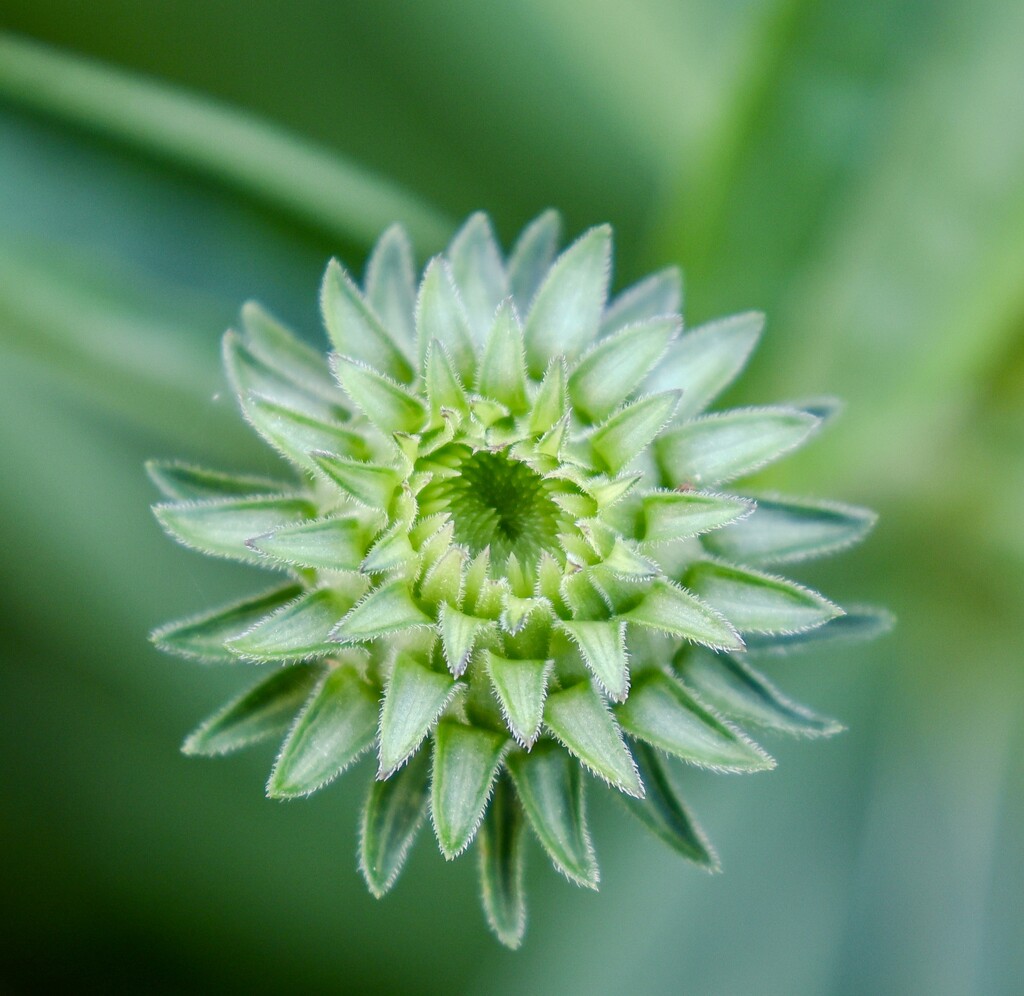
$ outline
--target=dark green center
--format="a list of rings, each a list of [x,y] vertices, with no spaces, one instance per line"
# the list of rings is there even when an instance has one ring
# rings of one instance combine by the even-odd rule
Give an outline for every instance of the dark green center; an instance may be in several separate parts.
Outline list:
[[[501,453],[476,451],[460,462],[457,475],[446,480],[443,488],[453,523],[455,540],[475,554],[489,547],[494,565],[503,565],[513,553],[523,566],[535,564],[544,550],[555,551],[562,513],[558,505],[552,500],[548,483],[530,467]]]

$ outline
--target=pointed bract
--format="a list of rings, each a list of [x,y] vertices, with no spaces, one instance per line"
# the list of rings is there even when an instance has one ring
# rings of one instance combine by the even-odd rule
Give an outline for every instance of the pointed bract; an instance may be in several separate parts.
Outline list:
[[[635,682],[627,701],[614,710],[623,729],[632,736],[696,765],[724,771],[756,771],[772,767],[774,762],[756,745],[698,703],[677,682],[659,671],[646,673]]]
[[[260,661],[289,661],[323,657],[337,648],[330,635],[338,619],[351,607],[352,599],[330,587],[307,592],[262,620],[242,635],[231,639],[227,645],[232,652],[245,659]]]
[[[528,748],[532,747],[540,731],[552,662],[543,660],[509,660],[489,651],[486,656],[487,670],[509,729],[518,742]]]
[[[758,498],[755,514],[707,536],[704,544],[721,557],[753,567],[795,562],[832,553],[859,542],[870,530],[876,520],[875,514],[866,509],[829,502],[800,501]]]
[[[360,869],[371,893],[379,899],[392,888],[403,867],[411,847],[426,815],[429,793],[428,786],[429,754],[422,750],[418,756],[388,779],[372,781],[363,813],[360,843]]]
[[[627,326],[662,316],[675,315],[682,311],[683,286],[682,275],[678,267],[669,267],[646,278],[619,294],[609,305],[604,315],[601,328],[601,335],[613,334]]]
[[[495,777],[500,767],[502,756],[509,742],[505,736],[456,722],[446,721],[440,723],[435,731],[431,788],[431,809],[433,824],[440,848],[447,859],[452,860],[469,846],[481,822]]]
[[[253,562],[260,561],[259,555],[246,544],[249,539],[314,516],[317,508],[307,499],[287,496],[259,496],[251,498],[212,500],[200,502],[158,505],[154,507],[154,513],[166,531],[184,545],[209,555]]]
[[[743,642],[736,630],[725,617],[691,593],[662,579],[653,583],[638,605],[625,614],[625,618],[633,623],[652,628],[710,647],[720,649],[742,649]]]
[[[332,358],[332,365],[340,383],[357,408],[383,433],[416,432],[424,428],[427,410],[423,403],[393,380],[346,356],[338,355]]]
[[[278,670],[233,700],[206,720],[185,740],[182,749],[185,754],[209,756],[224,754],[282,735],[287,731],[296,712],[308,698],[316,682],[320,669],[314,666],[302,664]]]
[[[455,284],[459,291],[475,338],[483,342],[499,304],[508,294],[507,280],[502,259],[489,218],[485,214],[478,212],[470,217],[454,238],[448,251],[448,258]]]
[[[600,698],[591,688],[588,682],[581,682],[571,687],[549,695],[545,707],[544,719],[546,727],[590,770],[604,780],[628,795],[642,797],[644,790],[637,773],[635,764],[622,738],[617,723]]]
[[[614,701],[622,701],[627,696],[629,681],[628,663],[625,646],[625,622],[621,620],[595,621],[560,621],[558,625],[567,632],[579,648],[584,661],[607,693]]]
[[[473,336],[465,309],[460,298],[447,262],[437,257],[427,267],[418,293],[416,309],[416,334],[421,365],[431,342],[437,340],[444,346],[464,384],[472,384],[476,361]]]
[[[561,234],[561,218],[555,210],[547,210],[540,215],[523,230],[509,257],[507,269],[509,290],[520,314],[527,314],[534,298],[556,254]]]
[[[642,499],[643,524],[640,537],[645,543],[658,544],[688,538],[712,531],[721,531],[721,527],[750,515],[754,508],[754,502],[743,498],[690,491],[665,491],[646,494]]]
[[[324,322],[335,350],[338,354],[354,357],[398,381],[407,383],[412,379],[413,369],[408,360],[347,272],[336,260],[332,260],[326,269],[321,288],[321,309]]]
[[[517,794],[534,832],[557,869],[581,886],[596,889],[599,878],[598,867],[587,829],[582,779],[578,767],[564,750],[548,740],[537,745],[531,753],[516,751],[509,755],[506,763],[515,784]]]
[[[652,441],[671,418],[679,395],[670,391],[639,400],[622,409],[600,426],[590,438],[591,449],[598,459],[601,469],[617,474],[631,463]]]
[[[550,360],[558,356],[575,359],[596,336],[605,304],[610,271],[611,249],[611,232],[609,226],[600,226],[590,230],[559,256],[536,294],[525,325],[525,338],[527,362],[531,376],[539,378],[547,368]]]
[[[644,377],[657,362],[681,327],[680,317],[670,315],[627,327],[617,334],[603,340],[584,356],[573,372],[568,384],[569,394],[575,409],[590,421],[597,422],[609,416],[618,405],[633,394]]]
[[[688,570],[685,581],[687,586],[729,619],[739,632],[780,634],[791,633],[819,626],[842,614],[842,610],[817,593],[788,580],[720,562],[700,561]]]
[[[687,859],[712,872],[719,870],[718,858],[703,832],[679,797],[666,766],[653,749],[643,742],[637,742],[632,751],[647,791],[643,800],[625,796],[621,797],[629,809],[660,839]]]
[[[514,307],[509,299],[499,306],[482,355],[476,389],[483,395],[499,402],[516,415],[527,409],[527,382],[522,333]]]
[[[289,583],[259,595],[160,627],[150,637],[157,647],[168,652],[210,663],[237,663],[239,657],[228,649],[227,644],[252,628],[254,624],[296,599],[304,591],[299,584]]]
[[[503,945],[514,950],[521,945],[526,923],[526,907],[523,880],[524,853],[523,840],[524,822],[522,808],[515,796],[509,777],[499,777],[478,838],[479,868],[483,904],[489,925]]]
[[[282,748],[267,785],[267,794],[278,799],[308,795],[323,787],[339,775],[373,744],[377,728],[379,694],[360,677],[355,667],[344,664],[330,671],[297,720]]]
[[[387,779],[418,747],[459,686],[449,676],[432,671],[405,654],[399,654],[381,706],[378,779]]]
[[[740,409],[704,417],[663,433],[655,444],[655,455],[667,484],[710,487],[753,472],[800,446],[820,426],[820,419],[806,412],[784,408]]]
[[[405,581],[397,580],[374,589],[338,622],[332,633],[332,638],[342,643],[367,641],[414,627],[431,625],[433,621],[415,602]]]
[[[401,225],[395,224],[386,230],[376,244],[368,261],[365,278],[366,296],[371,307],[395,341],[412,344],[414,337],[414,314],[416,291],[412,248],[407,234]]]
[[[366,526],[355,516],[341,516],[332,518],[303,522],[298,525],[285,527],[248,540],[250,548],[276,562],[309,569],[338,570],[358,570],[364,556],[366,543]]]
[[[744,367],[763,330],[765,319],[762,313],[750,312],[712,322],[688,333],[674,343],[665,358],[650,376],[644,387],[647,391],[678,389],[682,391],[682,398],[675,417],[679,420],[691,418],[699,414],[728,386]]]
[[[174,501],[183,502],[290,494],[294,488],[292,484],[258,476],[228,474],[178,462],[146,461],[146,470],[151,479],[165,497]]]
[[[684,685],[692,690],[704,702],[731,720],[742,723],[750,723],[780,732],[810,737],[829,736],[842,731],[841,724],[819,715],[787,698],[764,677],[742,661],[729,654],[716,655],[701,651],[690,652],[679,672]]]

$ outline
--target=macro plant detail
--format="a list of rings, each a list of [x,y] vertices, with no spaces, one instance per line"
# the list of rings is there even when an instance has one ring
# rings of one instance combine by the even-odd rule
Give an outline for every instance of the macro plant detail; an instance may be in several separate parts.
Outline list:
[[[473,215],[417,283],[409,240],[397,225],[385,232],[372,252],[362,287],[334,260],[324,275],[320,305],[333,352],[325,359],[252,302],[224,338],[224,362],[245,419],[284,458],[280,479],[226,474],[176,463],[152,462],[148,471],[166,498],[154,511],[167,533],[188,547],[278,572],[279,583],[254,597],[163,627],[153,637],[164,650],[210,663],[252,662],[266,674],[187,737],[185,753],[214,756],[270,739],[283,740],[266,789],[273,798],[303,797],[325,786],[371,750],[377,754],[359,836],[361,872],[377,897],[390,890],[427,815],[446,859],[476,847],[487,921],[503,944],[517,948],[525,930],[524,833],[528,826],[559,873],[595,889],[599,871],[586,820],[585,790],[591,774],[615,791],[642,823],[683,856],[711,870],[718,860],[679,794],[676,761],[721,772],[754,772],[775,765],[746,728],[811,736],[832,735],[840,726],[787,699],[758,669],[761,659],[877,632],[885,618],[873,610],[844,611],[818,593],[774,573],[778,567],[837,551],[861,539],[874,523],[870,511],[836,503],[736,493],[734,483],[811,440],[832,410],[823,403],[705,411],[742,370],[762,331],[763,316],[748,312],[683,332],[679,273],[665,269],[608,301],[612,238],[608,226],[594,227],[559,254],[560,218],[547,211],[526,228],[506,259],[484,214]]]

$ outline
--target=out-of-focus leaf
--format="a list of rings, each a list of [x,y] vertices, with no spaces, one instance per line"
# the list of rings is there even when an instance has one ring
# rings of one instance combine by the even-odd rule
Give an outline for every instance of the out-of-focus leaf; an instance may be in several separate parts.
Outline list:
[[[788,699],[764,677],[744,662],[729,654],[712,655],[700,650],[694,650],[687,654],[679,670],[682,681],[704,702],[729,719],[741,723],[749,723],[786,733],[811,737],[832,735],[842,731],[843,727],[835,721],[816,714],[805,707]]]
[[[523,887],[524,850],[523,845],[523,811],[517,800],[509,776],[500,776],[496,785],[478,839],[479,864],[482,898],[489,925],[503,944],[515,950],[521,944],[526,922],[525,891]]]
[[[585,811],[583,783],[578,764],[558,745],[546,740],[535,745],[531,752],[516,751],[509,755],[506,763],[514,781],[517,793],[535,834],[556,867],[571,880],[585,887],[596,889],[599,878],[598,867],[587,829]]]
[[[258,596],[175,622],[159,628],[152,635],[153,642],[162,650],[211,663],[236,663],[239,658],[224,645],[250,630],[254,624],[291,602],[304,590],[299,585],[289,583]]]
[[[411,762],[386,779],[373,781],[364,810],[360,846],[360,868],[372,894],[379,898],[390,890],[400,873],[425,816],[428,804],[429,751],[419,751]]]
[[[210,756],[228,753],[262,741],[283,735],[288,729],[298,711],[309,696],[320,672],[320,668],[308,665],[296,665],[276,671],[208,718],[186,739],[182,747],[183,753]]]
[[[666,765],[661,760],[656,751],[646,744],[638,741],[633,748],[633,753],[646,789],[646,796],[642,800],[626,796],[621,797],[627,808],[657,836],[670,847],[688,859],[710,871],[719,871],[718,858],[702,831],[677,793]]]
[[[798,561],[835,552],[855,543],[864,537],[878,517],[869,510],[832,502],[800,501],[758,498],[753,515],[706,536],[703,541],[706,547],[728,560],[757,567]]]

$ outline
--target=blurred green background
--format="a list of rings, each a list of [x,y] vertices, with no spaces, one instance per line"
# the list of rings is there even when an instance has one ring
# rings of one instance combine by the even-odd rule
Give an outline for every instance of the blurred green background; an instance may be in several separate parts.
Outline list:
[[[5,0],[0,15],[0,634],[0,847],[2,992],[225,992],[987,994],[1024,991],[1024,639],[1024,6],[1016,0],[522,0],[518,2],[263,0]],[[177,746],[194,724],[248,677],[164,658],[146,642],[153,625],[259,587],[263,579],[176,548],[152,521],[143,458],[180,456],[230,468],[263,470],[272,458],[241,425],[219,375],[218,338],[246,297],[256,297],[319,342],[315,289],[328,254],[360,268],[372,235],[396,217],[408,221],[423,261],[471,209],[490,210],[505,241],[545,206],[561,208],[570,234],[606,219],[617,229],[617,285],[672,261],[686,268],[688,322],[757,306],[770,315],[767,338],[730,402],[761,402],[834,393],[847,401],[844,416],[811,450],[778,466],[763,484],[875,506],[882,520],[863,548],[797,574],[842,602],[886,603],[901,620],[878,644],[789,661],[771,672],[783,687],[850,727],[828,743],[769,742],[780,768],[754,777],[689,777],[689,795],[724,860],[725,875],[710,878],[681,863],[601,793],[590,793],[604,880],[599,896],[570,887],[533,854],[527,944],[511,955],[490,939],[478,908],[472,858],[447,866],[424,837],[394,894],[375,902],[355,872],[356,818],[367,767],[306,803],[270,804],[261,793],[272,750],[211,762],[184,759]]]

